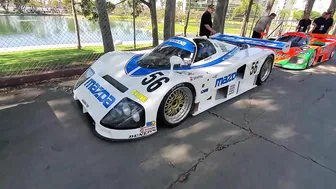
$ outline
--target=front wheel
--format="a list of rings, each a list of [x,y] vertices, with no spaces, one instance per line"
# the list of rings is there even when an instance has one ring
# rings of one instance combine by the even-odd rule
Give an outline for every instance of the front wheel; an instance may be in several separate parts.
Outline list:
[[[194,95],[190,87],[185,84],[179,84],[173,88],[166,94],[161,103],[160,106],[158,114],[159,120],[157,120],[161,122],[164,124],[169,127],[175,127],[177,126],[185,120],[191,111],[193,106],[194,99]]]
[[[259,85],[260,85],[266,81],[270,75],[271,72],[273,67],[273,63],[274,59],[271,55],[267,57],[262,66],[260,70],[260,72],[258,76],[257,75],[257,79],[256,84]]]
[[[309,61],[306,67],[306,69],[312,66],[315,60],[316,56],[316,51],[314,51],[310,57]]]
[[[336,52],[336,48],[334,46],[334,48],[330,55],[329,60],[332,59]]]

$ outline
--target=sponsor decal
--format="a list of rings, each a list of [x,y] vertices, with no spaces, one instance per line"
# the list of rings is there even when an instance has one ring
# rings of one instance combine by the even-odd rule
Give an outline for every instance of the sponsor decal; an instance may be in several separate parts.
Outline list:
[[[154,121],[149,121],[151,122],[147,122],[146,125],[146,126],[140,128],[140,133],[147,133],[156,132],[156,122]]]
[[[233,86],[232,84],[229,88],[228,96],[229,95],[230,95],[234,93],[235,91],[235,83]]]
[[[90,93],[94,95],[94,96],[106,109],[110,107],[115,101],[115,98],[106,90],[98,83],[93,79],[91,77],[91,79],[87,81],[84,85],[90,92]]]
[[[204,89],[201,91],[201,94],[208,92],[208,88]]]
[[[221,77],[217,79],[216,80],[215,87],[221,86],[225,84],[231,82],[229,81],[233,81],[236,77],[237,73],[235,72],[233,73],[223,77]]]
[[[132,90],[132,95],[133,95],[140,100],[140,101],[145,102],[148,100],[148,97],[147,97],[138,91],[136,90]]]
[[[184,46],[187,44],[185,41],[183,41],[175,39],[169,39],[168,42],[176,43],[181,45]]]
[[[286,58],[290,55],[284,54],[277,54],[276,57],[281,58]]]
[[[138,134],[132,135],[129,136],[129,139],[135,138],[142,137],[154,132],[154,130],[151,131],[143,132],[142,132]]]
[[[155,126],[156,124],[156,122],[154,121],[150,121],[152,122],[148,122],[147,121],[146,126]]]
[[[194,73],[185,71],[176,71],[176,73],[188,75],[194,75]]]
[[[191,81],[203,78],[203,76],[202,75],[198,75],[200,76],[190,77],[190,81]]]

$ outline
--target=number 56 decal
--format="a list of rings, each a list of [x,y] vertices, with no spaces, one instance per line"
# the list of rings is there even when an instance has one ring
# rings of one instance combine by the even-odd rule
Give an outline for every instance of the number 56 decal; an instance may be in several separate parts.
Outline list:
[[[148,85],[147,90],[148,92],[152,92],[156,90],[161,87],[163,83],[162,82],[166,83],[169,82],[170,79],[167,77],[162,77],[164,74],[161,72],[156,72],[143,79],[141,83],[143,84],[141,85]]]
[[[256,61],[258,62],[253,62],[252,65],[251,69],[250,74],[251,75],[256,73],[258,68],[258,63],[260,62]]]

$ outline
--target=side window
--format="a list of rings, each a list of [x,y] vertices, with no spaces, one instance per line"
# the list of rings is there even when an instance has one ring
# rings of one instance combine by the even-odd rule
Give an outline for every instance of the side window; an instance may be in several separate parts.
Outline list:
[[[205,39],[196,39],[194,40],[197,46],[197,53],[195,58],[195,62],[197,62],[209,57],[216,53],[216,49],[213,44],[209,41]]]

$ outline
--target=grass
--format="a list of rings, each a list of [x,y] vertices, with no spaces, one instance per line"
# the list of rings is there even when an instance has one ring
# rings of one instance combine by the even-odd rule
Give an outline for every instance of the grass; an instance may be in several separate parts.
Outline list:
[[[85,47],[81,49],[71,48],[63,48],[51,49],[35,50],[23,51],[4,53],[0,53],[0,73],[8,73],[19,72],[33,70],[38,69],[47,70],[60,68],[68,66],[79,65],[85,65],[90,64],[99,58],[103,53],[103,47],[98,47],[92,46],[90,47]],[[125,51],[134,50],[132,45],[121,45],[117,47],[117,50],[121,50]],[[137,50],[146,49],[151,48],[151,44],[137,44]]]

